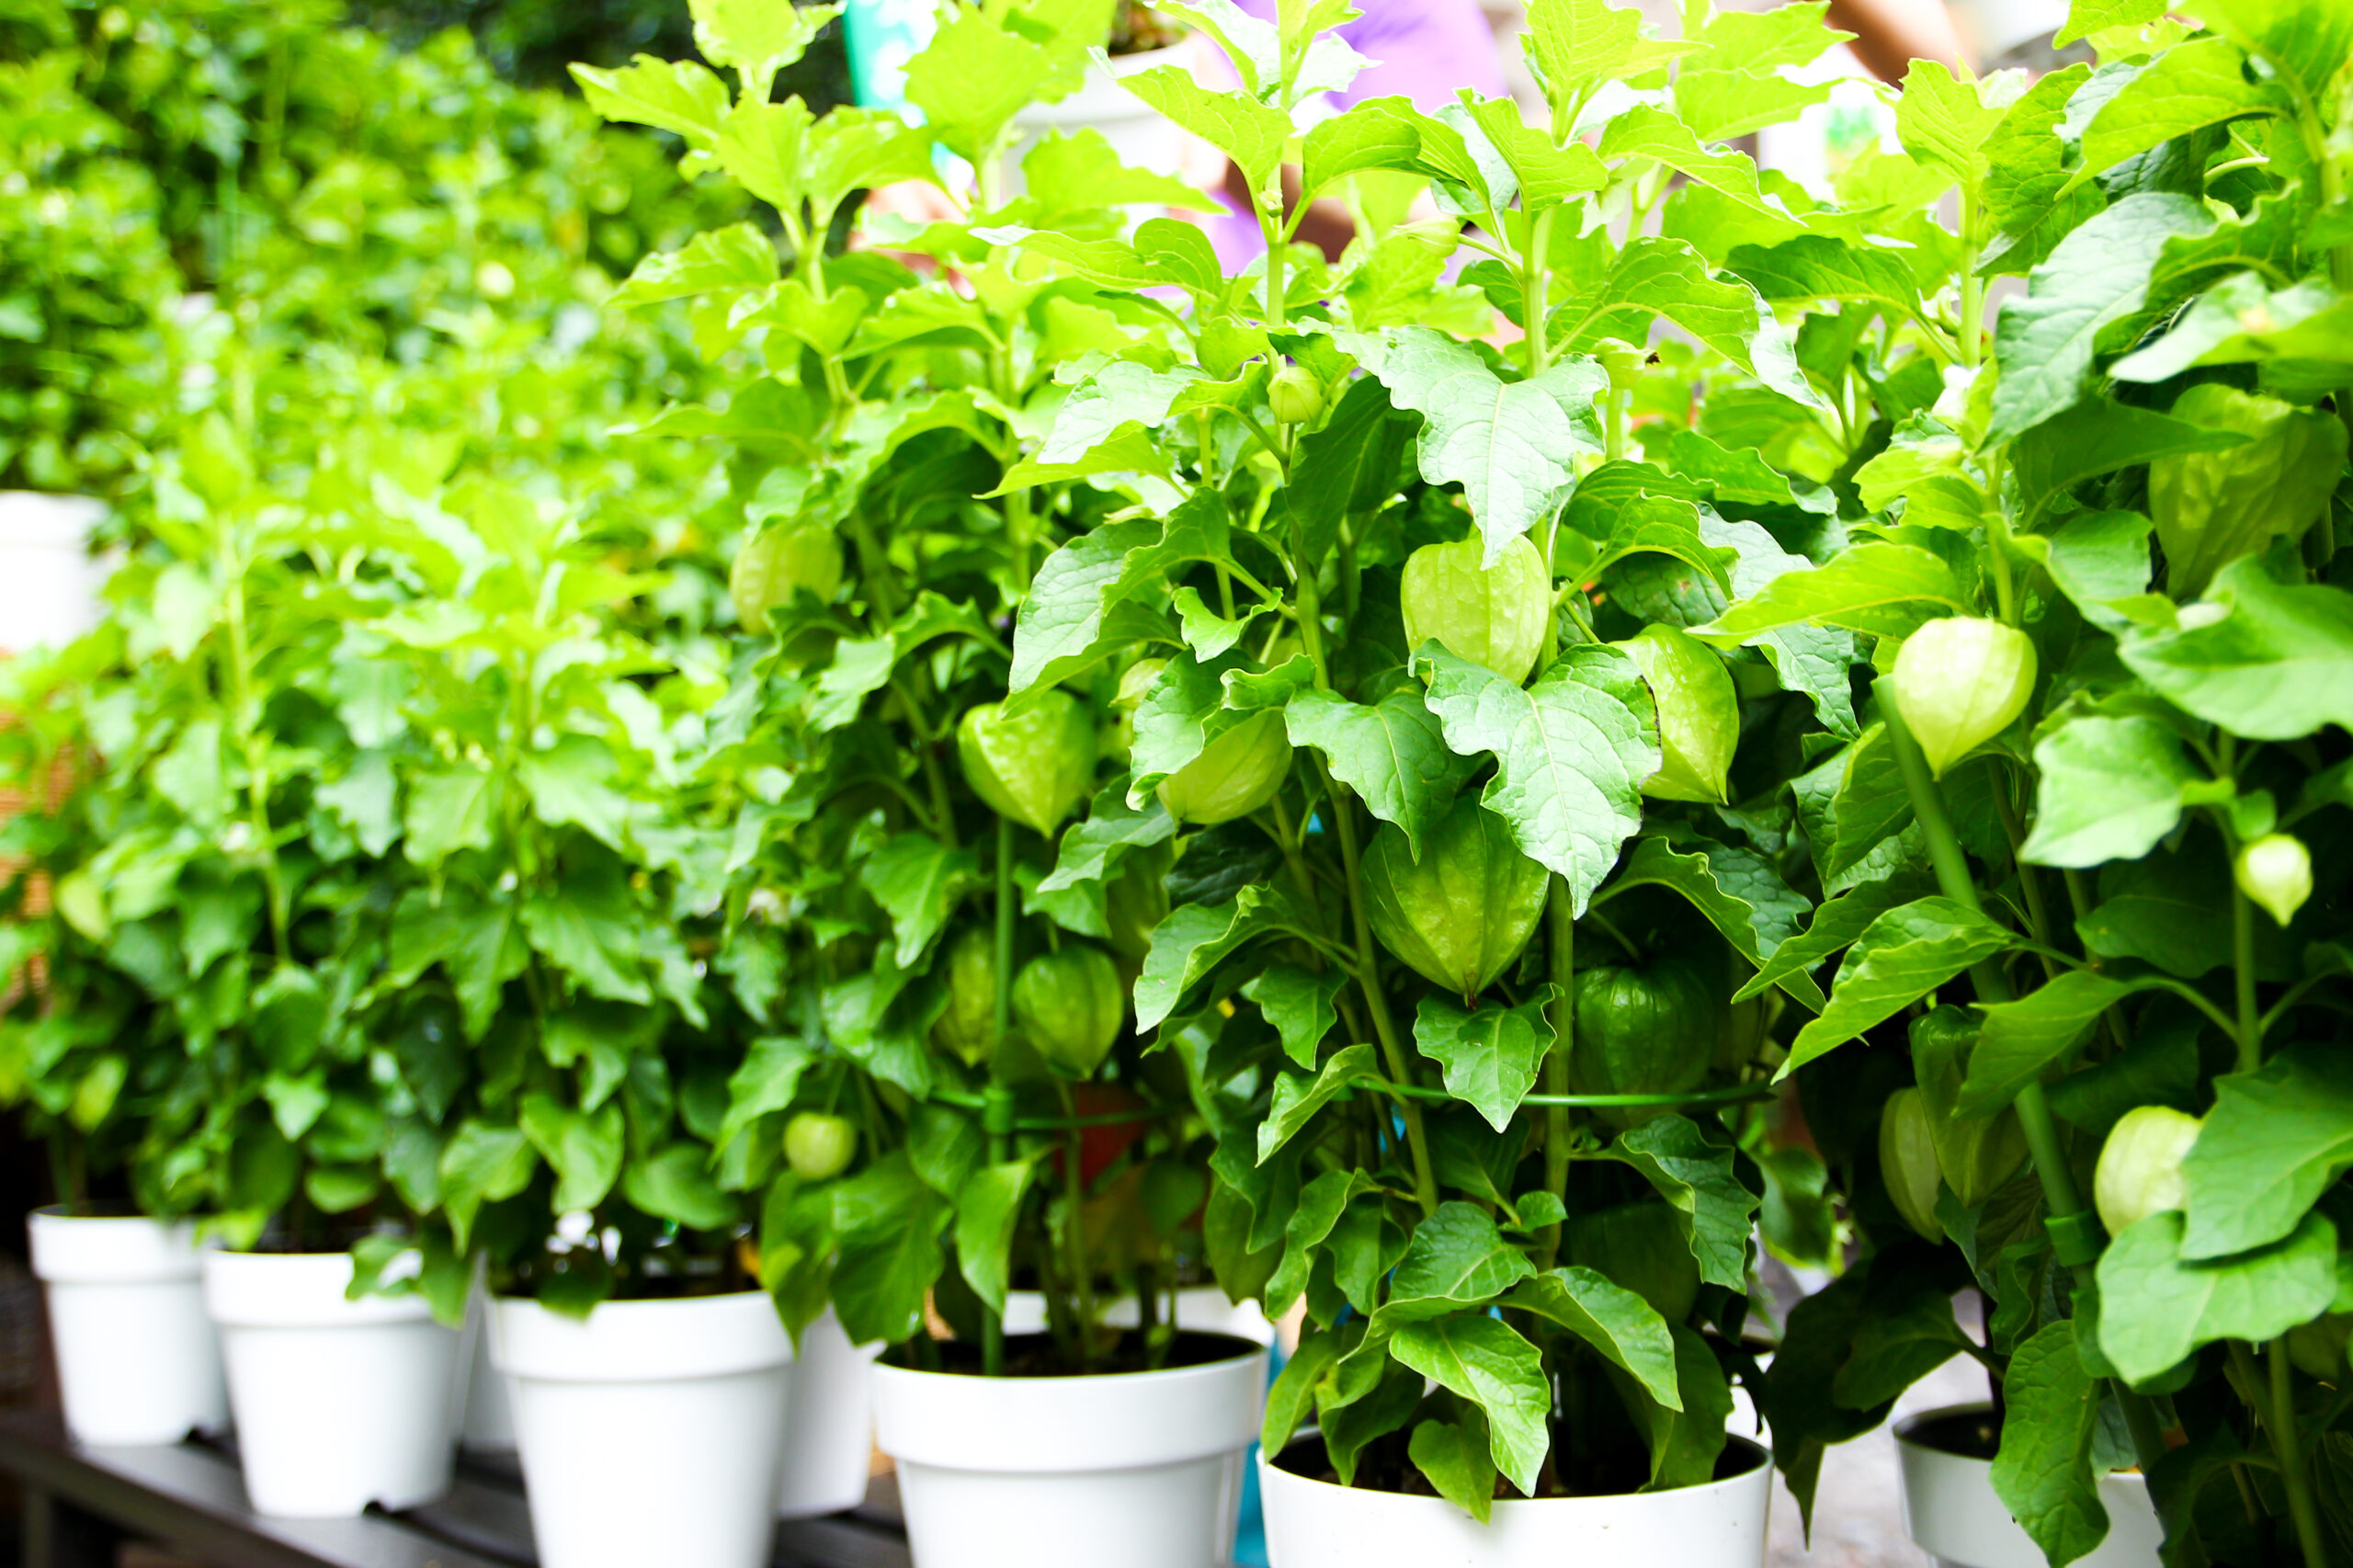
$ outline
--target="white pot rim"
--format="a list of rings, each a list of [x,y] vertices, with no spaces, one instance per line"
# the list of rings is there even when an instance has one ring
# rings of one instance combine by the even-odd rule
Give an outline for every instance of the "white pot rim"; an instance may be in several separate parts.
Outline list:
[[[108,514],[107,504],[97,497],[75,494],[25,491],[0,491],[0,547],[87,552],[91,534]]]
[[[430,1306],[415,1292],[397,1296],[369,1295],[352,1301],[346,1297],[357,1264],[351,1253],[250,1253],[213,1250],[203,1255],[205,1301],[211,1319],[224,1328],[346,1328],[430,1320]]]
[[[203,1254],[189,1221],[165,1221],[133,1213],[76,1214],[62,1205],[36,1209],[27,1216],[31,1267],[37,1278],[48,1283],[107,1285],[188,1282],[201,1278]]]
[[[1698,1485],[1654,1493],[1643,1492],[1569,1497],[1527,1498],[1498,1498],[1492,1506],[1493,1514],[1563,1514],[1572,1510],[1604,1506],[1613,1510],[1654,1507],[1673,1508],[1692,1498],[1731,1491],[1754,1483],[1758,1470],[1769,1471],[1773,1456],[1764,1444],[1737,1433],[1728,1433],[1726,1449],[1745,1450],[1750,1461],[1737,1471]],[[1364,1499],[1393,1499],[1402,1504],[1455,1506],[1442,1498],[1366,1488],[1352,1488],[1285,1470],[1264,1454],[1259,1459],[1262,1494],[1271,1485],[1316,1488],[1326,1494],[1347,1494]]]
[[[601,1302],[585,1318],[563,1314],[531,1298],[495,1297],[492,1361],[507,1375],[547,1381],[608,1383],[664,1381],[733,1375],[786,1366],[793,1360],[793,1348],[769,1295],[755,1290],[721,1295]]]
[[[1233,1346],[1233,1354],[1180,1367],[1136,1371],[1091,1373],[1067,1376],[988,1378],[983,1373],[904,1368],[878,1360],[876,1373],[908,1380],[934,1380],[995,1386],[1004,1389],[1134,1388],[1154,1380],[1172,1381],[1211,1374],[1232,1367],[1233,1363],[1265,1354],[1266,1346],[1244,1335],[1214,1330],[1184,1330],[1190,1336],[1228,1341]],[[1046,1340],[1049,1335],[1037,1334],[1006,1336],[1008,1351],[1025,1340]]]

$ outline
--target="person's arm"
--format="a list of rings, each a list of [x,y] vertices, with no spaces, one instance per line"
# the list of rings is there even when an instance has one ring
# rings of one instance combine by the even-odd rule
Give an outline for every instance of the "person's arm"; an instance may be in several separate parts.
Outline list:
[[[1865,67],[1885,82],[1900,83],[1913,60],[1930,60],[1959,69],[1965,57],[1963,43],[1942,0],[1831,0],[1827,19],[1834,26],[1857,35],[1848,46]]]

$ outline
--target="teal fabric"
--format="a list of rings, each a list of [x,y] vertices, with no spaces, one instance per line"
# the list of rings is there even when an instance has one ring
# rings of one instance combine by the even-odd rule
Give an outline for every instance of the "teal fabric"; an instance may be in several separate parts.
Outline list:
[[[858,103],[865,108],[904,108],[904,65],[928,42],[938,24],[936,0],[847,0],[845,17],[853,85]]]

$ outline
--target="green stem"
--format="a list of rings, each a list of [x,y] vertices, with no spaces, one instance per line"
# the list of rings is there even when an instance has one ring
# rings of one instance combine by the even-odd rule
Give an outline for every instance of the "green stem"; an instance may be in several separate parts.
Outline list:
[[[1012,869],[1012,824],[1001,815],[997,821],[995,900],[994,1029],[992,1058],[1010,1029],[1015,907]],[[993,1081],[986,1091],[983,1116],[992,1165],[1002,1165],[1011,1158],[1012,1098],[1010,1090]],[[984,1376],[1003,1376],[1004,1328],[1001,1311],[989,1310],[983,1302],[983,1353]]]
[[[1074,1125],[1067,1133],[1065,1144],[1066,1202],[1064,1215],[1064,1247],[1071,1281],[1077,1306],[1077,1354],[1079,1372],[1086,1373],[1091,1367],[1097,1315],[1093,1278],[1086,1254],[1084,1206],[1086,1197],[1083,1166],[1083,1132]],[[1057,1086],[1065,1117],[1075,1120],[1077,1113],[1071,1085],[1058,1079]]]
[[[1529,233],[1522,280],[1526,321],[1527,372],[1530,381],[1541,376],[1549,367],[1551,356],[1546,319],[1549,313],[1549,250],[1551,217],[1558,208],[1527,213]]]
[[[2325,1568],[2327,1559],[2321,1520],[2297,1428],[2290,1361],[2284,1337],[2272,1340],[2268,1347],[2270,1417],[2268,1421],[2302,1558],[2308,1568]]]
[[[997,821],[995,866],[995,924],[994,1023],[998,1044],[1010,1030],[1012,976],[1016,912],[1012,846],[1013,825],[1010,819],[1000,816]]]
[[[1961,259],[1957,349],[1963,368],[1974,369],[1981,362],[1984,312],[1983,285],[1977,275],[1979,243],[1976,233],[1977,202],[1970,182],[1963,181],[1961,189],[1960,222],[1961,245]]]
[[[1623,459],[1626,449],[1625,419],[1628,398],[1626,392],[1613,383],[1608,396],[1606,406],[1605,450],[1607,460],[1615,461]]]
[[[2070,1270],[2078,1290],[2097,1290],[2095,1264],[2099,1245],[2097,1222],[2082,1203],[2042,1084],[2031,1081],[2019,1090],[2013,1104],[2046,1199],[2054,1254]],[[1949,898],[1981,915],[1984,909],[1963,852],[1925,756],[1904,723],[1891,692],[1880,706],[1942,892]],[[2165,1452],[2156,1420],[2145,1398],[2118,1382],[2113,1391],[2125,1413],[2141,1466],[2146,1472]],[[1971,970],[1981,1002],[2000,1003],[2012,998],[2007,977],[1995,959],[1987,959]]]
[[[1554,1040],[1546,1055],[1542,1069],[1547,1094],[1566,1096],[1570,1087],[1570,1067],[1574,1040],[1574,992],[1575,971],[1574,932],[1570,890],[1564,878],[1553,877],[1548,901],[1551,982],[1560,992],[1552,1007]],[[1556,1106],[1546,1108],[1545,1171],[1547,1191],[1563,1196],[1569,1162],[1570,1114],[1565,1107]],[[1545,1267],[1549,1268],[1557,1258],[1561,1239],[1561,1227],[1548,1226],[1541,1238]]]
[[[2253,904],[2234,879],[2232,888],[2233,935],[2238,1069],[2242,1072],[2252,1072],[2261,1065],[2263,1028],[2256,997],[2254,942]]]

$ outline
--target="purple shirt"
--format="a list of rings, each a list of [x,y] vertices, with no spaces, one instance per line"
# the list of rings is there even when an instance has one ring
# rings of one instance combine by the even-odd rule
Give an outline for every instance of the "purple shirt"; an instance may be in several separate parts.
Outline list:
[[[1404,96],[1426,113],[1434,113],[1468,87],[1485,97],[1504,97],[1507,92],[1494,36],[1477,0],[1357,0],[1364,15],[1336,29],[1338,36],[1372,63],[1346,89],[1327,96],[1338,111],[1371,98]],[[1237,208],[1228,195],[1226,213],[1206,224],[1221,256],[1230,267],[1241,265],[1264,249],[1256,216]],[[1277,19],[1277,0],[1236,0],[1242,9],[1270,24]]]

